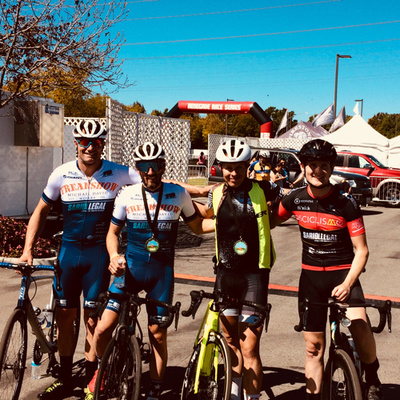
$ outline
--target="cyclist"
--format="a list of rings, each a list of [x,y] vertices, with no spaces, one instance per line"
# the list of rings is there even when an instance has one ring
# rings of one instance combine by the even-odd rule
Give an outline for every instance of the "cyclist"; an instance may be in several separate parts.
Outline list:
[[[165,171],[165,153],[158,143],[146,142],[134,150],[134,158],[137,170],[143,183],[121,189],[116,201],[112,219],[107,237],[107,247],[111,260],[109,268],[115,279],[110,288],[111,292],[129,291],[136,294],[144,289],[150,298],[172,303],[174,285],[173,278],[175,241],[177,237],[179,219],[181,215],[190,229],[197,234],[214,231],[213,221],[201,219],[197,214],[188,192],[179,185],[162,182],[162,176]],[[159,399],[167,361],[167,328],[171,321],[167,311],[161,307],[148,307],[148,325],[150,341],[153,349],[150,362],[150,374],[151,382],[147,400]],[[95,330],[94,340],[97,356],[101,358],[110,339],[114,328],[118,321],[118,312],[119,304],[113,300],[109,302]],[[118,253],[118,236],[127,220],[128,245],[125,257]],[[86,391],[86,399],[92,399],[97,374],[95,374]]]
[[[278,203],[283,194],[283,190],[272,182],[251,180],[246,176],[252,149],[242,140],[232,139],[221,144],[217,149],[216,156],[225,182],[211,189],[207,206],[201,210],[203,216],[214,217],[216,229],[216,289],[241,299],[267,305],[269,274],[275,258],[275,254],[270,233],[268,202]],[[258,317],[252,308],[244,307],[242,309],[232,308],[225,310],[221,317],[221,325],[231,351],[233,365],[232,400],[240,400],[243,386],[245,400],[259,400],[263,376],[259,348],[262,327],[251,329],[247,322],[255,322]]]
[[[270,181],[271,179],[270,175],[272,169],[272,165],[270,161],[270,151],[266,150],[260,153],[258,160],[252,163],[248,169],[248,176],[257,180],[257,181],[261,181],[265,180]]]
[[[330,296],[340,301],[364,303],[364,295],[358,278],[365,268],[369,252],[367,244],[362,214],[356,202],[350,194],[344,193],[338,185],[333,186],[329,181],[336,159],[336,152],[332,144],[324,140],[316,139],[304,144],[299,154],[301,164],[308,186],[296,189],[283,198],[277,215],[282,222],[294,214],[299,224],[303,244],[302,269],[299,286],[299,312],[302,316],[305,297],[316,302],[326,302]],[[306,346],[306,360],[305,367],[307,399],[320,399],[320,392],[323,373],[323,355],[325,347],[325,328],[327,317],[326,309],[310,306],[306,328],[303,332]],[[352,321],[350,329],[366,374],[366,399],[371,400],[383,399],[381,385],[377,372],[379,364],[376,354],[376,344],[367,317],[365,308],[349,308],[346,313]]]
[[[57,291],[54,285],[57,301],[56,319],[58,330],[58,349],[60,356],[61,371],[59,378],[37,397],[44,400],[60,399],[72,392],[72,365],[74,349],[74,321],[82,290],[84,297],[84,318],[86,329],[85,357],[86,361],[86,379],[90,380],[97,367],[97,362],[92,344],[92,337],[94,329],[94,321],[89,320],[89,314],[96,305],[97,295],[108,288],[110,275],[107,269],[109,261],[105,240],[112,213],[114,200],[119,190],[123,185],[137,183],[141,180],[136,170],[101,159],[107,132],[99,122],[92,120],[83,120],[76,126],[73,133],[77,154],[77,160],[65,164],[55,169],[50,176],[41,198],[30,219],[27,230],[25,246],[20,261],[32,264],[32,249],[44,226],[47,214],[60,197],[63,209],[63,239],[59,257],[61,273],[61,291]]]

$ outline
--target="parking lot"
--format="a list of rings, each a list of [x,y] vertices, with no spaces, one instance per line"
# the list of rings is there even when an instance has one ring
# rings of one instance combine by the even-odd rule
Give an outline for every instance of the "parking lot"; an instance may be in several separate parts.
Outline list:
[[[295,219],[291,219],[273,231],[273,236],[277,254],[277,262],[271,273],[270,300],[272,311],[269,332],[262,337],[261,352],[264,368],[263,390],[261,399],[304,400],[304,346],[302,335],[294,331],[293,326],[298,322],[297,311],[296,289],[300,270],[301,247],[298,229]],[[370,256],[366,272],[361,278],[365,294],[369,297],[379,299],[392,298],[397,308],[393,309],[393,333],[389,334],[387,330],[376,336],[381,367],[380,374],[383,383],[386,400],[396,400],[400,398],[400,377],[397,369],[400,350],[400,252],[398,244],[398,225],[400,209],[375,205],[363,209],[370,252]],[[199,241],[182,229],[176,256],[176,277],[175,300],[181,300],[183,309],[189,306],[189,291],[195,289],[211,289],[213,282],[213,272],[211,258],[214,246],[213,234],[204,235],[200,246],[194,247]],[[169,357],[165,389],[162,400],[170,400],[179,398],[179,391],[185,368],[189,358],[196,333],[205,304],[203,304],[195,319],[180,317],[178,332],[170,330],[169,339]],[[2,270],[0,298],[3,310],[0,316],[0,326],[2,330],[10,313],[15,305],[19,289],[19,278],[12,272]],[[29,378],[33,341],[30,337],[28,355],[26,377],[20,399],[31,400],[50,383],[52,378],[46,376],[36,382]],[[41,307],[47,303],[49,289],[40,286],[34,302]],[[72,399],[80,399],[82,382],[79,378],[81,364],[78,362],[75,369],[76,377],[76,388]],[[83,336],[81,335],[76,355],[75,362],[83,359]],[[144,365],[143,385],[148,380],[147,365]],[[144,311],[140,320],[145,321]],[[375,315],[371,312],[371,318],[374,322]]]

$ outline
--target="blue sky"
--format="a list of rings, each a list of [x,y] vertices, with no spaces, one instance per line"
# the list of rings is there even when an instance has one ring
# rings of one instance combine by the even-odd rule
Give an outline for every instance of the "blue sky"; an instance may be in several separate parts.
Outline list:
[[[292,110],[296,113],[296,119],[307,121],[310,115],[317,114],[334,102],[336,54],[351,55],[351,59],[339,59],[337,108],[346,107],[346,113],[352,116],[356,99],[363,99],[363,116],[366,120],[379,112],[400,113],[400,0],[254,0],[250,1],[230,0],[209,1],[147,0],[127,0],[129,10],[128,19],[114,28],[123,31],[126,41],[119,54],[124,60],[123,70],[135,85],[112,94],[113,98],[125,104],[140,101],[148,111],[170,109],[180,100],[225,101],[229,99],[237,101],[255,101],[264,109],[270,106]]]

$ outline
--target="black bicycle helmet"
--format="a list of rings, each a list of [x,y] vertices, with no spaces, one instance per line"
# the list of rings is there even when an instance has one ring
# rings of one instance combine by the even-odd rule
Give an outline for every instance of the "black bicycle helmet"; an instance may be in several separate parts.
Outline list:
[[[299,153],[299,158],[303,165],[306,165],[307,162],[315,160],[325,160],[329,161],[334,166],[337,156],[336,150],[333,145],[325,140],[319,139],[314,139],[304,144]]]

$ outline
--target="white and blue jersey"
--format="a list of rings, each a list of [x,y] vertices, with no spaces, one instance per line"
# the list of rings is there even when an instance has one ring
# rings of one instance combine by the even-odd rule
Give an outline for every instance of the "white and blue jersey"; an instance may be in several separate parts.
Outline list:
[[[108,288],[110,275],[108,269],[109,259],[105,244],[105,240],[111,218],[115,198],[122,186],[140,182],[140,178],[135,170],[103,159],[100,169],[89,178],[80,170],[76,161],[69,162],[55,169],[50,176],[41,198],[49,205],[54,205],[61,198],[64,222],[63,227],[63,240],[59,256],[61,273],[60,275],[61,291],[56,291],[58,306],[66,308],[74,308],[79,306],[80,296],[83,290],[85,308],[94,308],[99,294]]]

